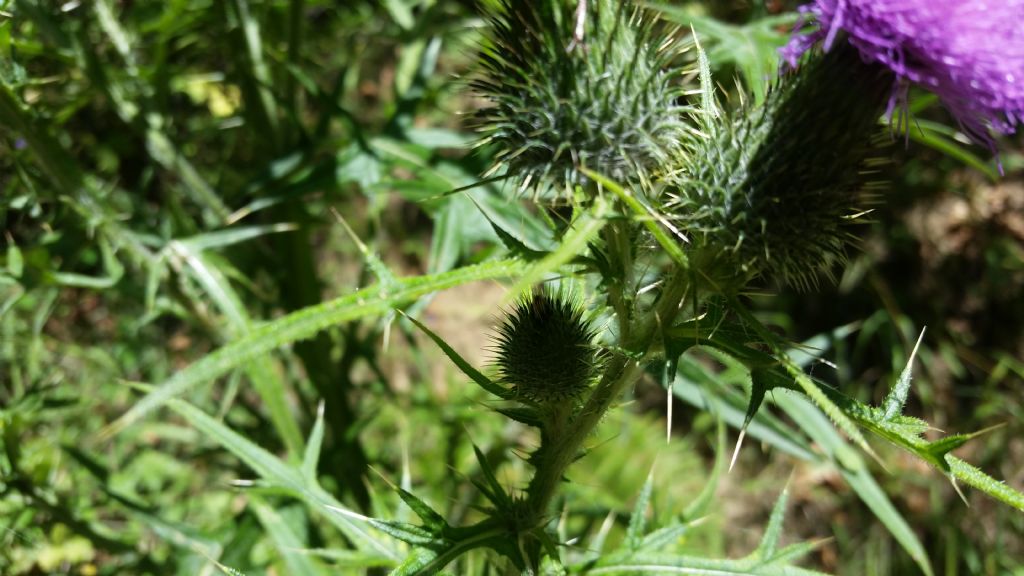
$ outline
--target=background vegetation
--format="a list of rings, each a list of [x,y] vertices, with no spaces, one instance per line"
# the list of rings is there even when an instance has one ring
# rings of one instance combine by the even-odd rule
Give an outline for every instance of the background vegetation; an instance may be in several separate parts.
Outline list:
[[[483,396],[395,307],[421,319],[475,365],[482,365],[505,292],[486,267],[433,281],[403,280],[414,275],[443,273],[504,251],[492,222],[541,249],[550,239],[544,221],[498,181],[449,194],[479,181],[494,151],[467,149],[474,138],[462,115],[479,107],[466,87],[483,21],[469,1],[396,0],[333,2],[325,0],[0,0],[0,207],[5,255],[0,258],[0,574],[292,574],[359,573],[395,563],[392,545],[378,546],[359,521],[323,510],[329,505],[388,520],[413,519],[392,486],[409,489],[455,526],[475,519],[484,473],[473,450],[478,446],[505,486],[521,485],[528,471],[516,454],[536,442],[526,429],[481,406]],[[847,574],[1024,574],[1024,514],[964,487],[966,505],[945,477],[894,448],[874,442],[878,462],[855,451],[808,402],[782,392],[767,399],[731,472],[724,472],[746,404],[747,376],[726,357],[687,354],[673,389],[671,443],[665,444],[666,392],[647,381],[601,425],[592,455],[574,466],[565,496],[575,511],[561,526],[567,535],[615,543],[629,537],[633,506],[650,502],[652,526],[681,520],[680,546],[696,556],[741,558],[757,547],[779,493],[788,485],[783,543],[823,540],[802,561],[809,568]],[[969,146],[931,97],[912,98],[915,123],[907,146],[892,144],[885,203],[862,229],[863,247],[837,280],[806,293],[768,284],[754,301],[762,319],[808,347],[807,369],[861,401],[879,403],[902,370],[924,325],[909,412],[950,433],[995,427],[956,452],[1017,490],[1024,488],[1024,299],[1024,164],[1019,137],[1002,145],[1003,179],[983,150]],[[700,35],[727,103],[764,92],[793,20],[793,2],[709,2],[658,5],[665,17]],[[181,398],[159,409],[139,400],[160,382],[176,386]],[[325,302],[288,325],[288,334],[263,339],[265,322]],[[453,574],[483,574],[489,557],[481,553],[449,567]],[[238,341],[260,342],[238,355],[211,352]],[[355,291],[377,281],[387,293]]]

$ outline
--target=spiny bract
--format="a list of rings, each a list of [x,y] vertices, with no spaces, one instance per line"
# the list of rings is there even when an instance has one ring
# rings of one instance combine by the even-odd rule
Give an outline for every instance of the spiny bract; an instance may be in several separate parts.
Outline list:
[[[495,363],[501,382],[510,386],[521,398],[539,403],[555,402],[580,396],[591,384],[596,374],[597,348],[594,343],[595,332],[585,319],[582,305],[563,294],[539,290],[516,304],[497,330]]]
[[[570,196],[574,186],[587,181],[578,168],[584,166],[621,182],[645,182],[676,154],[687,132],[681,111],[680,69],[676,65],[684,46],[660,28],[654,18],[629,2],[609,0],[570,2],[566,0],[500,0],[496,9],[488,15],[491,25],[483,43],[480,57],[482,73],[472,84],[477,93],[493,104],[477,113],[478,129],[485,135],[481,142],[496,145],[496,162],[490,174],[504,167],[522,190],[538,198],[557,198],[560,193]]]
[[[666,178],[669,200],[664,208],[690,237],[691,261],[713,288],[736,291],[757,274],[772,275],[800,288],[807,288],[844,256],[846,247],[853,239],[848,227],[867,199],[863,192],[878,183],[870,183],[871,143],[894,78],[884,68],[863,63],[854,50],[847,47],[824,54],[809,54],[800,69],[782,77],[761,106],[738,109],[733,118],[716,123],[709,138],[695,141],[688,155],[692,162]]]

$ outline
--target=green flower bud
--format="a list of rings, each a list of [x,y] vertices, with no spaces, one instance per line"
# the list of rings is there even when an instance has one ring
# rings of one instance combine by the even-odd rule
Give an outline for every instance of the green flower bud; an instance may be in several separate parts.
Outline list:
[[[589,322],[584,319],[584,310],[581,304],[560,293],[538,291],[514,305],[497,331],[495,364],[501,382],[509,386],[524,399],[542,404],[577,398],[587,390],[594,380],[597,372],[597,347],[594,343],[596,334]]]
[[[878,183],[871,182],[873,141],[893,80],[892,74],[878,66],[863,63],[854,49],[837,47],[827,54],[812,54],[798,69],[782,77],[761,106],[741,108],[731,120],[724,120],[708,138],[691,142],[693,148],[687,156],[692,163],[666,179],[670,200],[665,208],[691,237],[692,262],[710,282],[725,290],[737,290],[759,273],[775,277],[803,289],[815,284],[821,274],[830,275],[831,265],[844,259],[846,248],[855,239],[849,228]]]
[[[489,175],[504,167],[518,182],[520,191],[530,191],[535,197],[551,199],[561,193],[571,197],[573,187],[587,181],[578,168],[584,166],[622,182],[645,182],[679,151],[686,127],[679,102],[682,94],[677,81],[681,73],[675,62],[683,45],[663,33],[653,17],[628,2],[609,0],[500,0],[480,52],[482,74],[471,84],[479,95],[493,104],[477,113],[478,128],[485,135],[480,144],[492,143],[497,148],[496,162]]]

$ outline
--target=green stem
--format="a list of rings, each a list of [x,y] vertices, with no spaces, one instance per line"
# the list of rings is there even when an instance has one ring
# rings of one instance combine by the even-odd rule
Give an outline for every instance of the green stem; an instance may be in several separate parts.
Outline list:
[[[630,241],[628,225],[622,221],[613,221],[604,231],[605,240],[608,247],[609,266],[615,271],[608,280],[608,300],[615,312],[618,320],[620,341],[628,339],[630,326],[630,304],[626,297],[628,287],[632,286],[632,245]]]
[[[289,26],[287,56],[287,63],[291,66],[298,68],[301,52],[303,22],[305,13],[305,0],[291,0],[289,12]],[[289,110],[296,111],[297,85],[295,74],[286,67],[285,97]]]
[[[236,67],[241,79],[247,115],[264,136],[266,147],[273,156],[281,152],[280,128],[278,123],[276,103],[271,89],[273,85],[268,67],[263,57],[262,39],[259,24],[251,13],[248,0],[219,0],[229,29],[236,27],[235,35],[237,60]]]
[[[49,178],[61,194],[77,197],[84,180],[76,162],[66,150],[49,134],[48,130],[33,118],[25,108],[18,97],[13,93],[8,85],[0,83],[0,124],[4,125],[24,139],[31,150],[44,174]]]
[[[542,446],[536,466],[536,472],[527,489],[527,527],[532,528],[542,525],[566,470],[581,452],[584,441],[591,434],[620,393],[639,379],[643,372],[642,363],[647,356],[662,326],[671,324],[678,312],[688,284],[685,272],[677,270],[668,280],[656,305],[630,325],[631,337],[623,342],[620,350],[615,352],[606,365],[604,374],[575,421],[558,437],[551,436],[547,445]]]

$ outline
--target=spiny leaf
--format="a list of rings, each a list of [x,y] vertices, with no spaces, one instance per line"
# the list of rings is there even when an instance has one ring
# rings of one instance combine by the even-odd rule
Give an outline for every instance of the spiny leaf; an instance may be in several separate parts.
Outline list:
[[[744,418],[743,429],[747,427],[763,402],[766,392],[770,390],[770,386],[766,380],[764,371],[759,369],[751,370],[751,395]]]
[[[949,467],[950,472],[954,478],[962,481],[1019,510],[1024,512],[1024,493],[1010,487],[1003,482],[997,481],[977,468],[951,455],[947,455],[945,459]]]
[[[746,432],[748,426],[758,411],[764,399],[766,392],[771,389],[766,376],[766,371],[759,369],[754,369],[750,371],[751,383],[751,392],[743,422],[729,466],[730,471],[733,469],[743,442]]]
[[[319,512],[324,513],[330,509],[339,513],[326,514],[327,518],[349,538],[358,549],[377,553],[390,558],[397,558],[394,550],[384,545],[361,527],[351,522],[352,518],[367,519],[349,511],[315,483],[308,480],[299,469],[286,463],[188,403],[171,399],[168,405],[207,437],[222,446],[241,460],[262,478],[274,485],[287,489]]]
[[[432,547],[444,547],[445,541],[441,538],[433,531],[423,527],[407,523],[374,519],[369,519],[370,525],[393,538],[414,546]]]
[[[434,533],[441,533],[448,525],[444,518],[423,501],[411,493],[401,488],[397,488],[399,495],[402,499],[417,515],[424,522],[424,527]]]
[[[382,292],[381,286],[375,285],[336,299],[302,309],[257,327],[247,334],[211,353],[174,375],[137,403],[125,414],[101,432],[102,438],[109,438],[173,398],[204,382],[214,379],[278,347],[315,336],[318,332],[332,326],[364,317],[384,314],[396,307],[413,302],[423,295],[478,280],[518,276],[527,267],[519,260],[504,260],[484,263],[434,275],[405,278],[398,281],[399,288],[390,293]]]
[[[867,453],[877,459],[875,453],[870,447],[851,418],[838,407],[821,388],[810,379],[799,366],[795,364],[778,343],[778,338],[766,328],[740,303],[733,297],[731,301],[732,307],[758,335],[770,346],[778,360],[805,393],[851,440]]]
[[[481,490],[491,502],[503,510],[510,510],[512,506],[512,502],[504,488],[497,479],[495,473],[483,452],[473,443],[474,453],[486,482],[486,490]]]
[[[697,361],[684,356],[680,365],[679,377],[676,381],[673,390],[676,397],[700,409],[708,411],[723,419],[736,429],[741,428],[747,399],[735,393],[721,382],[719,375],[711,373]],[[795,457],[810,461],[814,461],[814,453],[810,444],[796,431],[766,411],[760,411],[748,427],[748,433],[753,437]],[[723,361],[739,364],[736,360],[722,353]]]
[[[859,424],[896,445],[919,457],[933,466],[983,491],[1001,501],[1024,511],[1024,493],[1015,490],[996,480],[974,467],[948,454],[948,451],[963,443],[963,436],[958,437],[948,443],[938,440],[934,449],[929,442],[920,437],[918,432],[908,432],[906,428],[897,427],[889,423],[871,417],[871,408],[851,402],[851,406],[860,406],[861,410],[849,412]],[[945,452],[944,456],[938,455]]]
[[[901,414],[908,398],[912,374],[912,368],[913,362],[924,336],[926,328],[921,330],[921,332],[906,365],[901,373],[897,382],[884,400],[882,406],[884,420],[888,421]]]
[[[472,534],[462,539],[450,541],[441,546],[433,548],[416,548],[403,565],[393,571],[390,576],[408,575],[423,576],[430,576],[436,574],[451,562],[473,549],[485,547],[504,553],[509,546],[509,535],[502,531],[493,529],[476,531]]]
[[[968,434],[957,434],[946,436],[938,440],[927,443],[926,449],[928,454],[938,462],[938,466],[945,472],[950,472],[946,461],[946,457],[949,452],[958,448],[969,441],[1005,425],[1001,424]]]
[[[827,458],[832,461],[842,477],[919,566],[925,575],[931,576],[933,572],[923,545],[913,529],[896,508],[872,476],[862,457],[855,451],[822,413],[809,400],[794,394],[780,394],[775,399],[776,403],[817,445]]]
[[[414,318],[403,313],[405,317],[427,335],[464,374],[469,377],[481,387],[488,392],[503,399],[509,399],[513,398],[513,392],[501,386],[476,369],[439,336],[423,324]]]
[[[535,408],[529,407],[511,406],[513,407],[498,407],[493,410],[517,422],[533,427],[540,428],[543,424],[543,420],[539,413]]]

